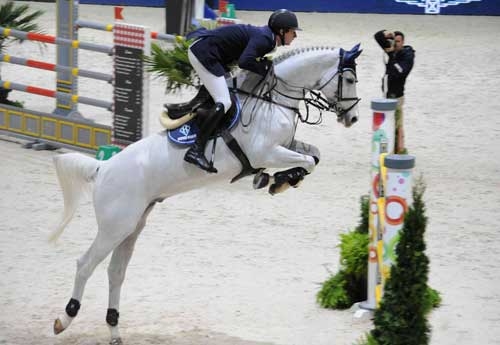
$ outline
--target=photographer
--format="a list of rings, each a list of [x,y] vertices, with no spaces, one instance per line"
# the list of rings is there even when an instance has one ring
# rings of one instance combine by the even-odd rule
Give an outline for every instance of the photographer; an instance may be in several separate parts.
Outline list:
[[[382,83],[382,90],[386,98],[393,98],[398,100],[398,104],[395,115],[396,119],[396,153],[405,153],[403,122],[403,116],[404,90],[406,79],[413,66],[415,53],[414,49],[408,45],[404,45],[404,34],[399,31],[393,31],[382,30],[375,33],[374,38],[380,46],[388,54],[388,60],[386,63],[386,71]]]

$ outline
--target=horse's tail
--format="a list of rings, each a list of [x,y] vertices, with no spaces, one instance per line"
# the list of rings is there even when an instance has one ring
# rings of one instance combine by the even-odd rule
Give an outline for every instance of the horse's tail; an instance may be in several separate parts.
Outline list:
[[[66,154],[54,156],[54,162],[59,182],[62,189],[64,200],[64,211],[63,216],[59,224],[49,238],[49,242],[54,242],[58,239],[73,216],[79,203],[80,197],[90,191],[91,183],[94,179],[96,175],[101,162],[95,159],[79,153],[69,153]]]

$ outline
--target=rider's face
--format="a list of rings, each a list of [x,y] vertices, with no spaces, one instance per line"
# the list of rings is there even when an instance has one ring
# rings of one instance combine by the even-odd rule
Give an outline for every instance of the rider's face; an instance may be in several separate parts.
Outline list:
[[[290,45],[293,40],[297,37],[296,31],[293,29],[289,29],[285,32],[284,37],[284,41],[285,39],[284,45]]]

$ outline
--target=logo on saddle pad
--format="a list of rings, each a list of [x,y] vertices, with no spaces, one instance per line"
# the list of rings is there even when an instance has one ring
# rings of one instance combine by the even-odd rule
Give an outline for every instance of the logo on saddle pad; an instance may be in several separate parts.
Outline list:
[[[440,8],[470,3],[473,2],[479,2],[483,0],[395,0],[395,2],[401,3],[405,3],[409,5],[415,5],[419,7],[425,7],[425,14],[440,14]]]
[[[184,124],[186,125],[181,126],[180,130],[179,128],[180,133],[187,137],[187,135],[188,137],[191,129],[191,126],[188,124]]]
[[[196,139],[199,128],[194,118],[180,127],[176,129],[171,130],[167,130],[167,136],[170,141],[177,144],[184,145],[190,145],[194,143]],[[230,130],[236,125],[240,118],[241,110],[241,106],[238,98],[236,96],[233,100],[235,105],[234,110],[229,121],[226,126],[226,129]]]

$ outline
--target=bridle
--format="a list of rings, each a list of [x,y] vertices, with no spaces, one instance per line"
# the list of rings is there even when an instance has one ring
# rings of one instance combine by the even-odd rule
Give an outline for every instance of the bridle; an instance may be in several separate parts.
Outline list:
[[[353,82],[357,82],[357,78],[355,69],[350,67],[340,67],[341,64],[339,62],[339,68],[327,82],[316,90],[320,91],[327,85],[328,85],[333,78],[338,75],[338,81],[337,90],[335,94],[336,99],[332,102],[326,102],[330,105],[328,111],[332,111],[336,113],[338,118],[341,118],[352,109],[360,102],[361,98],[357,97],[343,97],[343,89],[344,73],[349,72],[353,74],[354,78]],[[344,102],[350,102],[348,101],[354,102],[347,108],[343,108],[341,103]]]
[[[337,120],[341,121],[344,116],[360,102],[361,98],[355,97],[343,97],[343,90],[344,72],[351,72],[354,76],[354,82],[357,82],[356,72],[353,65],[348,65],[344,66],[343,51],[341,51],[340,59],[337,70],[321,85],[312,89],[301,86],[293,85],[278,77],[274,73],[274,69],[270,69],[267,74],[254,88],[250,93],[240,89],[238,91],[253,97],[293,110],[298,116],[301,122],[314,125],[322,123],[322,111],[336,112]],[[304,101],[306,112],[305,116],[298,108],[282,104],[273,100],[272,95],[273,91],[286,98],[300,101]],[[322,95],[321,91],[338,76],[337,90],[335,93],[335,98],[331,103]],[[292,96],[280,91],[276,88],[278,81],[285,85],[290,89],[302,89],[302,97]],[[310,107],[311,106],[319,110],[319,118],[315,121],[309,121]],[[268,84],[268,88],[260,88],[268,90],[255,95],[254,91],[262,84]],[[347,108],[342,107],[342,102],[349,102],[353,103]]]

